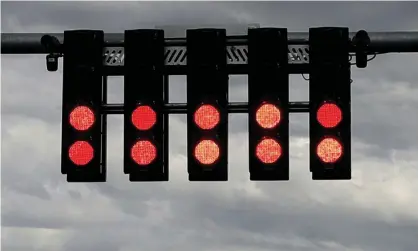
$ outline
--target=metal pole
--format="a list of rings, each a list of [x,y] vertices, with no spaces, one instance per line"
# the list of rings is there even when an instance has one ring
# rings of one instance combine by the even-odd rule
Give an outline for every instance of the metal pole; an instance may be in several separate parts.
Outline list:
[[[397,52],[418,52],[418,32],[370,32],[369,34],[371,42],[368,48],[370,52],[382,53]],[[2,33],[1,44],[1,54],[43,54],[48,53],[40,42],[43,35],[48,35],[45,33]],[[124,37],[123,33],[107,33],[105,36],[106,46],[110,47],[123,46],[124,42]],[[294,33],[290,32],[288,36],[289,44],[308,44],[309,34],[306,32],[303,33],[299,32]],[[168,38],[165,40],[166,46],[186,46],[186,38]],[[233,37],[228,37],[227,44],[232,45],[247,44],[247,36],[235,36]],[[62,33],[48,34],[54,36],[62,43],[64,42]],[[351,32],[350,36],[351,40],[355,36],[356,32]]]
[[[167,103],[164,107],[164,112],[168,114],[187,114],[187,103]],[[248,102],[233,102],[228,104],[228,113],[248,113]],[[304,113],[309,112],[309,102],[289,102],[289,111],[292,113]],[[123,114],[124,108],[124,104],[107,104],[103,106],[103,112],[107,114]]]

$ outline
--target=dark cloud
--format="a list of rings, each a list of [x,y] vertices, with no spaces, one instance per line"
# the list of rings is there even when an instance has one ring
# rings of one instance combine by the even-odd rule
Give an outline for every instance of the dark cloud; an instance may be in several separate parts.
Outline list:
[[[417,135],[418,119],[414,114],[417,107],[417,55],[377,55],[365,70],[353,69],[352,107],[353,125],[353,181],[313,182],[309,173],[308,114],[291,114],[291,182],[250,182],[248,172],[248,116],[244,114],[230,114],[229,158],[230,180],[225,183],[191,183],[187,181],[186,134],[185,115],[170,115],[170,183],[130,183],[127,175],[123,174],[123,125],[121,116],[111,115],[108,122],[108,182],[104,184],[68,184],[60,172],[60,141],[62,68],[56,73],[46,72],[44,55],[31,56],[2,55],[2,176],[2,249],[7,250],[113,250],[128,251],[141,249],[153,251],[170,249],[214,251],[221,250],[259,251],[281,250],[304,251],[336,250],[347,251],[417,251],[418,221],[418,186]],[[226,25],[237,30],[243,25],[257,23],[263,26],[281,26],[293,31],[306,31],[310,26],[347,25],[353,30],[368,29],[375,31],[416,29],[418,4],[413,2],[380,3],[358,2],[331,3],[249,2],[236,3],[102,2],[3,2],[2,7],[2,32],[61,32],[65,29],[86,28],[103,29],[110,32],[121,32],[125,29],[173,25]],[[246,76],[230,76],[230,101],[247,101]],[[170,98],[172,102],[186,102],[186,76],[172,76],[170,80]],[[299,74],[291,77],[291,101],[307,101],[309,84]],[[109,102],[122,103],[123,77],[111,77],[109,81]]]
[[[105,29],[109,31],[134,27],[138,25],[145,26],[199,23],[203,24],[218,23],[259,23],[264,26],[279,25],[297,30],[305,29],[311,26],[320,26],[332,24],[336,26],[349,26],[355,29],[392,30],[404,29],[409,30],[413,29],[416,22],[415,11],[418,7],[417,3],[412,2],[358,2],[310,3],[302,2],[294,3],[266,2],[262,3],[256,2],[215,3],[199,2],[178,2],[174,3],[168,2],[160,2],[156,3],[146,2],[135,3],[131,2],[66,2],[20,3],[4,2],[1,15],[6,19],[16,13],[20,14],[18,23],[23,27],[31,26],[35,23],[42,25],[49,25],[60,27],[82,28],[87,27]],[[1,28],[6,30],[12,28],[3,23]],[[118,21],[114,21],[114,16],[118,16]],[[407,16],[412,18],[398,18]]]

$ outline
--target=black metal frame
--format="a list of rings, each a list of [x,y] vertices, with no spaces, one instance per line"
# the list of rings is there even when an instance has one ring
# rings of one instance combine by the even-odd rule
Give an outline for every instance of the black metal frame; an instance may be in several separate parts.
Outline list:
[[[385,53],[403,53],[418,52],[418,32],[372,32],[368,33],[362,30],[358,32],[350,32],[350,53],[355,53],[355,56],[364,58],[365,55],[371,55]],[[49,34],[43,33],[2,33],[1,42],[1,54],[48,54],[49,60],[56,59],[62,55],[63,33],[57,33]],[[183,114],[187,112],[187,104],[181,103],[168,103],[168,90],[165,95],[166,101],[164,108],[164,114]],[[288,32],[288,45],[307,45],[309,41],[309,32]],[[124,33],[107,33],[105,36],[105,47],[124,47]],[[167,78],[166,84],[168,87],[168,75],[185,75],[186,71],[186,67],[177,65],[164,66],[164,74]],[[248,102],[234,102],[228,104],[228,113],[248,113]],[[289,112],[294,113],[309,112],[309,102],[289,102]],[[124,104],[103,104],[103,110],[104,114],[123,114]],[[227,71],[229,75],[240,74],[248,74],[248,64],[241,64],[239,65],[227,65]],[[309,73],[309,64],[289,64],[289,74],[296,74]],[[227,36],[227,45],[231,45],[235,46],[248,44],[248,39],[246,35],[243,36]],[[124,74],[124,66],[105,66],[104,72],[104,77]],[[165,46],[186,46],[186,38],[165,38]],[[364,61],[363,63],[357,67],[364,68]]]
[[[48,35],[55,38],[62,44],[64,41],[62,33],[54,33],[50,34],[46,33],[1,33],[1,54],[45,54],[50,52],[41,41],[41,40],[44,35]],[[418,52],[418,32],[404,32],[369,32],[370,43],[368,46],[368,53],[371,54],[378,53],[407,52]],[[309,38],[308,32],[288,32],[288,44],[308,44]],[[124,33],[107,33],[105,36],[105,46],[119,46],[123,47],[124,43]],[[227,39],[227,45],[247,45],[247,35],[243,36],[229,36]],[[167,38],[165,41],[165,46],[186,46],[186,38]],[[355,47],[355,38],[358,33],[356,32],[350,32],[351,47],[349,52],[356,52]],[[61,52],[60,48],[55,52]]]
[[[418,32],[374,32],[368,33],[363,30],[349,33],[349,51],[350,57],[356,56],[356,67],[361,68],[367,67],[368,60],[367,56],[385,53],[405,53],[418,52]],[[46,54],[46,63],[48,71],[56,71],[58,67],[58,58],[64,56],[63,46],[64,42],[64,34],[20,33],[22,34],[2,33],[1,42],[1,54]],[[125,67],[122,61],[115,60],[113,52],[117,49],[123,51],[125,46],[123,33],[113,34],[104,34],[104,49],[103,56],[111,60],[103,60],[101,113],[103,124],[101,129],[102,149],[100,162],[106,176],[106,153],[105,148],[107,137],[106,132],[107,114],[125,114],[125,104],[107,104],[107,76],[125,76]],[[166,147],[163,148],[163,155],[165,169],[164,176],[160,181],[169,181],[169,153],[168,149],[169,139],[169,114],[186,114],[190,106],[186,103],[169,103],[169,75],[186,75],[188,71],[187,63],[172,63],[170,58],[161,69],[164,77],[163,84],[163,105],[164,131],[163,140]],[[288,74],[302,74],[311,72],[308,55],[309,45],[309,32],[303,33],[287,33],[289,58],[292,62],[287,65]],[[243,60],[229,61],[225,67],[226,73],[230,75],[248,74],[250,69],[248,62],[241,54]],[[247,54],[248,35],[242,36],[230,36],[226,38],[226,45],[230,50],[239,47]],[[288,102],[287,106],[289,113],[309,113],[311,108],[309,102]],[[249,113],[249,102],[230,102],[227,106],[228,113]],[[165,38],[164,43],[165,48],[187,47],[186,38]],[[291,50],[298,51],[298,59],[293,58]],[[187,58],[184,50],[182,55],[177,57]],[[120,59],[122,52],[115,58]]]
[[[166,102],[164,108],[164,113],[175,114],[183,114],[187,113],[187,103],[168,103],[168,95],[167,93]],[[248,113],[248,102],[232,102],[228,104],[228,113]],[[289,102],[289,110],[293,113],[299,113],[308,112],[309,102]],[[104,104],[102,111],[107,114],[123,114],[124,108],[124,104]],[[167,84],[168,82],[168,74],[167,77]]]

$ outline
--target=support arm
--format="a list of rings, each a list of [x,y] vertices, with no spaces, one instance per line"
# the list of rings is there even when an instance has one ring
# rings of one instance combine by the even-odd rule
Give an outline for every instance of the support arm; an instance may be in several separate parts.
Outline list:
[[[394,53],[398,52],[403,53],[414,52],[418,52],[418,32],[369,32],[370,44],[368,48],[370,52],[377,53]],[[41,42],[41,38],[45,35],[50,35],[56,37],[60,43],[63,43],[63,34],[22,33],[2,33],[1,44],[1,54],[47,54],[48,52]],[[109,33],[105,35],[106,46],[118,46],[122,47],[124,38],[122,33]],[[289,44],[308,44],[308,33],[298,33],[288,33]],[[185,38],[169,38],[165,40],[166,46],[185,46],[186,42]],[[247,44],[247,36],[238,36],[236,37],[229,37],[227,43],[231,45]],[[350,35],[351,41],[356,34],[357,33],[353,31]],[[354,47],[353,47],[351,52],[355,52]]]

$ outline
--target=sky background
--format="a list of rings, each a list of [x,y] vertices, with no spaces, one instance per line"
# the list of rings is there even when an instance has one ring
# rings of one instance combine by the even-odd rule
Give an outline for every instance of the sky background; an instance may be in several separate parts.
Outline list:
[[[309,170],[308,150],[308,114],[290,114],[291,146],[291,180],[287,182],[250,182],[248,171],[248,149],[247,116],[243,114],[230,114],[229,139],[229,157],[230,181],[223,183],[189,183],[186,169],[186,132],[185,115],[170,115],[170,182],[153,184],[145,183],[130,183],[127,175],[123,175],[123,125],[121,115],[110,115],[108,121],[108,182],[104,184],[68,184],[60,171],[62,63],[57,73],[46,72],[45,55],[2,55],[1,95],[2,149],[1,155],[2,250],[25,251],[135,251],[139,250],[156,251],[169,250],[196,251],[414,251],[418,250],[418,87],[418,54],[377,55],[365,70],[353,68],[352,103],[352,165],[353,179],[349,181],[312,181]],[[66,29],[90,28],[122,33],[124,29],[149,28],[159,25],[189,25],[202,24],[243,25],[257,23],[263,26],[286,27],[291,31],[305,31],[314,26],[347,26],[353,31],[364,29],[371,31],[410,31],[418,29],[418,2],[282,3],[278,2],[186,3],[60,2],[2,2],[1,17],[2,32],[62,32]],[[247,101],[246,76],[231,76],[230,81],[230,101]],[[291,75],[291,101],[306,101],[308,97],[308,83],[299,75]],[[171,77],[170,93],[172,102],[186,102],[185,76]],[[122,77],[111,77],[109,81],[109,102],[119,103],[123,100]]]

